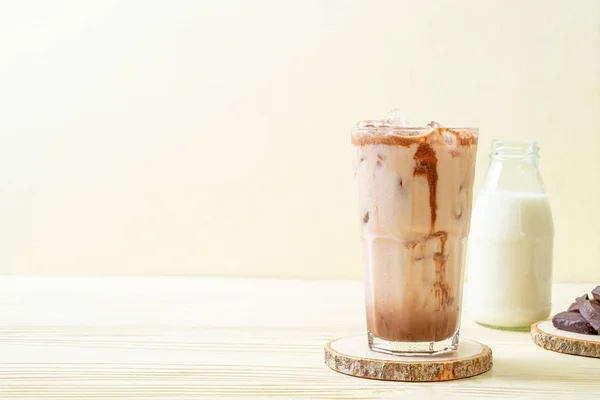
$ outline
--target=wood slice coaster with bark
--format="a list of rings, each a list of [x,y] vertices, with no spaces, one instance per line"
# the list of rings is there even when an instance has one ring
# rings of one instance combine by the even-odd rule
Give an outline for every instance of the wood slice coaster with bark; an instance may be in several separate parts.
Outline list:
[[[390,381],[402,381],[427,382],[452,380],[470,377],[484,373],[492,367],[492,350],[487,346],[469,339],[460,339],[458,351],[448,354],[425,356],[398,356],[379,353],[369,349],[367,335],[362,335],[341,338],[328,343],[325,347],[325,364],[334,371],[357,377]]]
[[[550,320],[537,322],[531,326],[531,337],[533,342],[542,348],[562,353],[591,357],[600,358],[600,335],[588,335],[560,330],[555,328]]]

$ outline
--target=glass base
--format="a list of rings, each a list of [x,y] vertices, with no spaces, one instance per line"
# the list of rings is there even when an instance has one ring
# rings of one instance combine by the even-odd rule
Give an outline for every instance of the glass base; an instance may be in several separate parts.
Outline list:
[[[530,326],[518,327],[510,327],[493,325],[475,321],[478,324],[484,327],[493,329],[511,331],[530,331]]]
[[[458,349],[459,330],[453,336],[445,340],[434,342],[409,342],[389,341],[375,337],[371,332],[368,332],[368,341],[370,349],[377,352],[394,355],[404,355],[402,356],[412,355],[416,356],[423,355],[430,355],[450,353]]]

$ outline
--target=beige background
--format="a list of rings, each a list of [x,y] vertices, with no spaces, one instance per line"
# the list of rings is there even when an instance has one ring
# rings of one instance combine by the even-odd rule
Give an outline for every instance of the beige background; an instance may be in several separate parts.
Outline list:
[[[555,281],[600,281],[600,214],[596,212],[600,195],[600,127],[600,1],[520,1],[331,1],[128,1],[104,0],[87,2],[5,1],[0,6],[0,272],[18,274],[193,274],[341,278],[360,277],[361,271],[349,148],[349,129],[357,119],[383,117],[391,107],[402,107],[415,124],[435,119],[447,124],[474,125],[481,129],[476,185],[482,183],[491,138],[534,138],[541,144],[541,164],[556,220]]]

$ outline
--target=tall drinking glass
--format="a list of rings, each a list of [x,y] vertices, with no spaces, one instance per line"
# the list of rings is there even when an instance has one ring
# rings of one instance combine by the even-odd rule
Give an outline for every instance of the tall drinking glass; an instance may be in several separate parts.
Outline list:
[[[397,125],[391,120],[361,121],[352,131],[352,143],[354,160],[354,176],[358,197],[358,206],[363,256],[367,325],[370,348],[375,351],[394,354],[434,354],[455,351],[458,347],[466,247],[469,230],[478,133],[477,128],[448,128],[432,123],[425,127],[415,128]]]

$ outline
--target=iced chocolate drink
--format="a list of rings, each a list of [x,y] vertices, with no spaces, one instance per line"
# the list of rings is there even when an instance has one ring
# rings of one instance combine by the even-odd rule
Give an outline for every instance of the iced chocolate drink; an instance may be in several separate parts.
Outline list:
[[[356,183],[365,275],[366,307],[369,346],[376,351],[401,354],[412,353],[433,354],[457,350],[461,308],[465,254],[471,214],[471,205],[478,132],[475,128],[448,128],[432,122],[427,127],[407,127],[396,115],[387,120],[361,121],[351,133],[354,159],[354,178]]]

